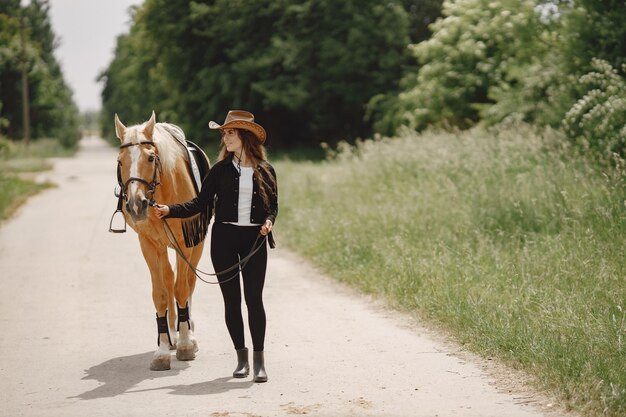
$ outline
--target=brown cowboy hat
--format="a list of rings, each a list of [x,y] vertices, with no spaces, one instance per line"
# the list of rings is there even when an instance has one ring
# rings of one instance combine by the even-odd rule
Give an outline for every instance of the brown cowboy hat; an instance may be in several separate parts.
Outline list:
[[[258,124],[254,122],[254,115],[249,112],[241,110],[230,110],[227,115],[223,124],[221,125],[211,120],[208,126],[211,129],[231,129],[235,128],[248,130],[254,134],[263,145],[266,139],[266,133],[264,128]]]

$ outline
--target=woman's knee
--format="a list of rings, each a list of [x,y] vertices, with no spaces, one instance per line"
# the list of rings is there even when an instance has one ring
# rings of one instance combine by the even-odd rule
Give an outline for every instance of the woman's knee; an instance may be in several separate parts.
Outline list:
[[[246,305],[249,311],[250,310],[262,310],[264,309],[264,305],[262,296],[258,295],[246,295],[245,298]]]

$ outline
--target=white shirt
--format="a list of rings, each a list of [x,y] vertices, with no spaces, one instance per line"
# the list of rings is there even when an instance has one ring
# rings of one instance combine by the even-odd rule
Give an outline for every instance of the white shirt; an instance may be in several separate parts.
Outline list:
[[[239,177],[238,211],[238,222],[230,222],[230,224],[241,226],[261,225],[250,222],[253,190],[253,176],[254,168],[250,167],[237,166],[237,164],[233,161],[234,165],[242,171]]]

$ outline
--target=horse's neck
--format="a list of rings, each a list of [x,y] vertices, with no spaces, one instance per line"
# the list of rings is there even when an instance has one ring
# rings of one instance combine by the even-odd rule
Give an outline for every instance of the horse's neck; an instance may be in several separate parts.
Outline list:
[[[195,191],[186,167],[183,162],[179,162],[174,170],[167,172],[163,172],[161,177],[160,194],[160,200],[167,204],[178,203],[184,202],[190,200],[195,197]]]

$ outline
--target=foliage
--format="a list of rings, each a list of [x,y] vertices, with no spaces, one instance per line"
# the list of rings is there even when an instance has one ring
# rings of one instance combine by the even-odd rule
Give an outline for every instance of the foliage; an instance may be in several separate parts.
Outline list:
[[[567,134],[574,139],[582,139],[586,146],[607,154],[617,153],[623,156],[626,154],[626,80],[606,61],[598,59],[592,59],[592,70],[580,78],[580,83],[587,87],[587,92],[567,113],[564,120],[564,127]],[[623,67],[626,73],[626,63]]]
[[[615,68],[621,70],[626,61],[626,5],[623,0],[576,0],[571,2],[575,6],[571,8],[564,7],[564,29],[563,38],[565,45],[564,49],[566,53],[565,62],[569,65],[571,73],[580,75],[590,70],[592,65],[592,58],[597,58],[606,61]]]
[[[577,82],[581,75],[591,71],[592,57],[601,58],[621,71],[621,66],[626,60],[626,9],[622,1],[580,0],[528,0],[520,1],[498,0],[460,0],[444,2],[443,17],[430,26],[434,33],[432,38],[412,46],[422,66],[403,78],[399,96],[379,95],[370,100],[367,115],[373,119],[376,131],[391,135],[402,125],[419,130],[431,126],[467,128],[479,122],[486,125],[524,121],[538,125],[561,126],[566,113],[586,92]]]
[[[78,123],[78,111],[72,99],[71,91],[65,82],[59,65],[53,53],[57,42],[51,27],[49,12],[49,0],[32,0],[28,6],[21,8],[19,0],[6,0],[0,7],[0,78],[0,103],[1,117],[0,131],[12,139],[18,139],[23,136],[22,124],[21,66],[24,57],[27,65],[32,138],[55,137],[66,147],[73,147],[79,138]],[[24,20],[26,31],[26,46],[24,52],[20,39],[20,19]]]
[[[433,35],[430,39],[412,46],[413,51],[422,65],[417,73],[408,75],[403,82],[404,90],[399,96],[398,101],[386,104],[390,110],[379,116],[386,130],[403,124],[415,129],[422,129],[429,125],[469,127],[478,121],[481,109],[493,103],[490,90],[505,83],[514,84],[518,75],[514,70],[531,63],[536,52],[532,41],[543,28],[534,10],[535,2],[527,0],[522,1],[510,0],[495,1],[489,0],[464,0],[460,1],[443,1],[443,17],[432,24]]]
[[[176,99],[179,89],[167,86],[167,78],[163,70],[163,61],[159,54],[160,48],[148,31],[145,22],[145,8],[135,7],[131,9],[133,23],[130,34],[118,36],[114,58],[105,71],[100,75],[99,80],[104,83],[102,94],[102,109],[100,123],[103,136],[113,143],[117,142],[114,127],[114,115],[117,114],[126,125],[141,123],[148,120],[152,111],[157,111],[157,121],[171,121],[181,125],[180,120],[173,111],[176,107]],[[171,48],[178,48],[173,44]]]
[[[555,130],[539,130],[518,124],[507,130],[483,130],[475,128],[461,133],[408,133],[392,139],[378,138],[339,148],[332,158],[322,163],[274,162],[282,182],[281,216],[275,230],[281,241],[314,261],[325,272],[364,291],[384,297],[395,307],[417,314],[421,319],[448,330],[463,345],[488,357],[496,357],[533,375],[537,384],[562,398],[563,402],[589,416],[618,417],[626,414],[626,374],[624,370],[626,319],[626,265],[623,260],[626,243],[621,237],[626,230],[624,168],[600,170]]]
[[[486,106],[481,113],[481,120],[487,124],[493,124],[505,120],[521,120],[541,125],[560,126],[571,107],[586,93],[578,81],[581,75],[592,70],[594,56],[606,60],[619,68],[626,59],[626,9],[622,2],[587,0],[543,0],[536,3],[535,11],[539,13],[543,28],[531,41],[529,46],[536,52],[529,63],[517,62],[512,67],[512,71],[515,76],[490,90],[489,96],[495,103],[491,106]]]
[[[578,77],[568,73],[563,63],[563,54],[557,51],[544,50],[542,55],[533,57],[528,63],[511,67],[506,80],[492,87],[489,91],[489,97],[494,104],[482,107],[480,113],[481,123],[488,126],[494,125],[502,122],[527,122],[542,126],[559,127],[565,114],[579,95],[579,87],[576,81]],[[554,33],[545,33],[546,37],[550,39],[549,45],[559,45]]]
[[[417,43],[427,39],[431,36],[431,32],[428,26],[436,20],[440,16],[442,7],[443,0],[400,0],[407,13],[409,18],[409,34],[411,43]]]
[[[370,135],[370,124],[364,121],[364,106],[372,96],[394,89],[408,58],[407,52],[409,20],[403,5],[396,1],[382,2],[374,0],[330,0],[228,1],[148,0],[136,11],[130,35],[119,38],[115,59],[103,75],[105,85],[103,94],[105,126],[110,125],[115,111],[125,120],[143,121],[154,107],[158,114],[167,110],[170,121],[180,124],[191,138],[203,142],[208,132],[205,124],[210,120],[221,121],[229,108],[249,108],[269,132],[271,145],[321,142]]]

